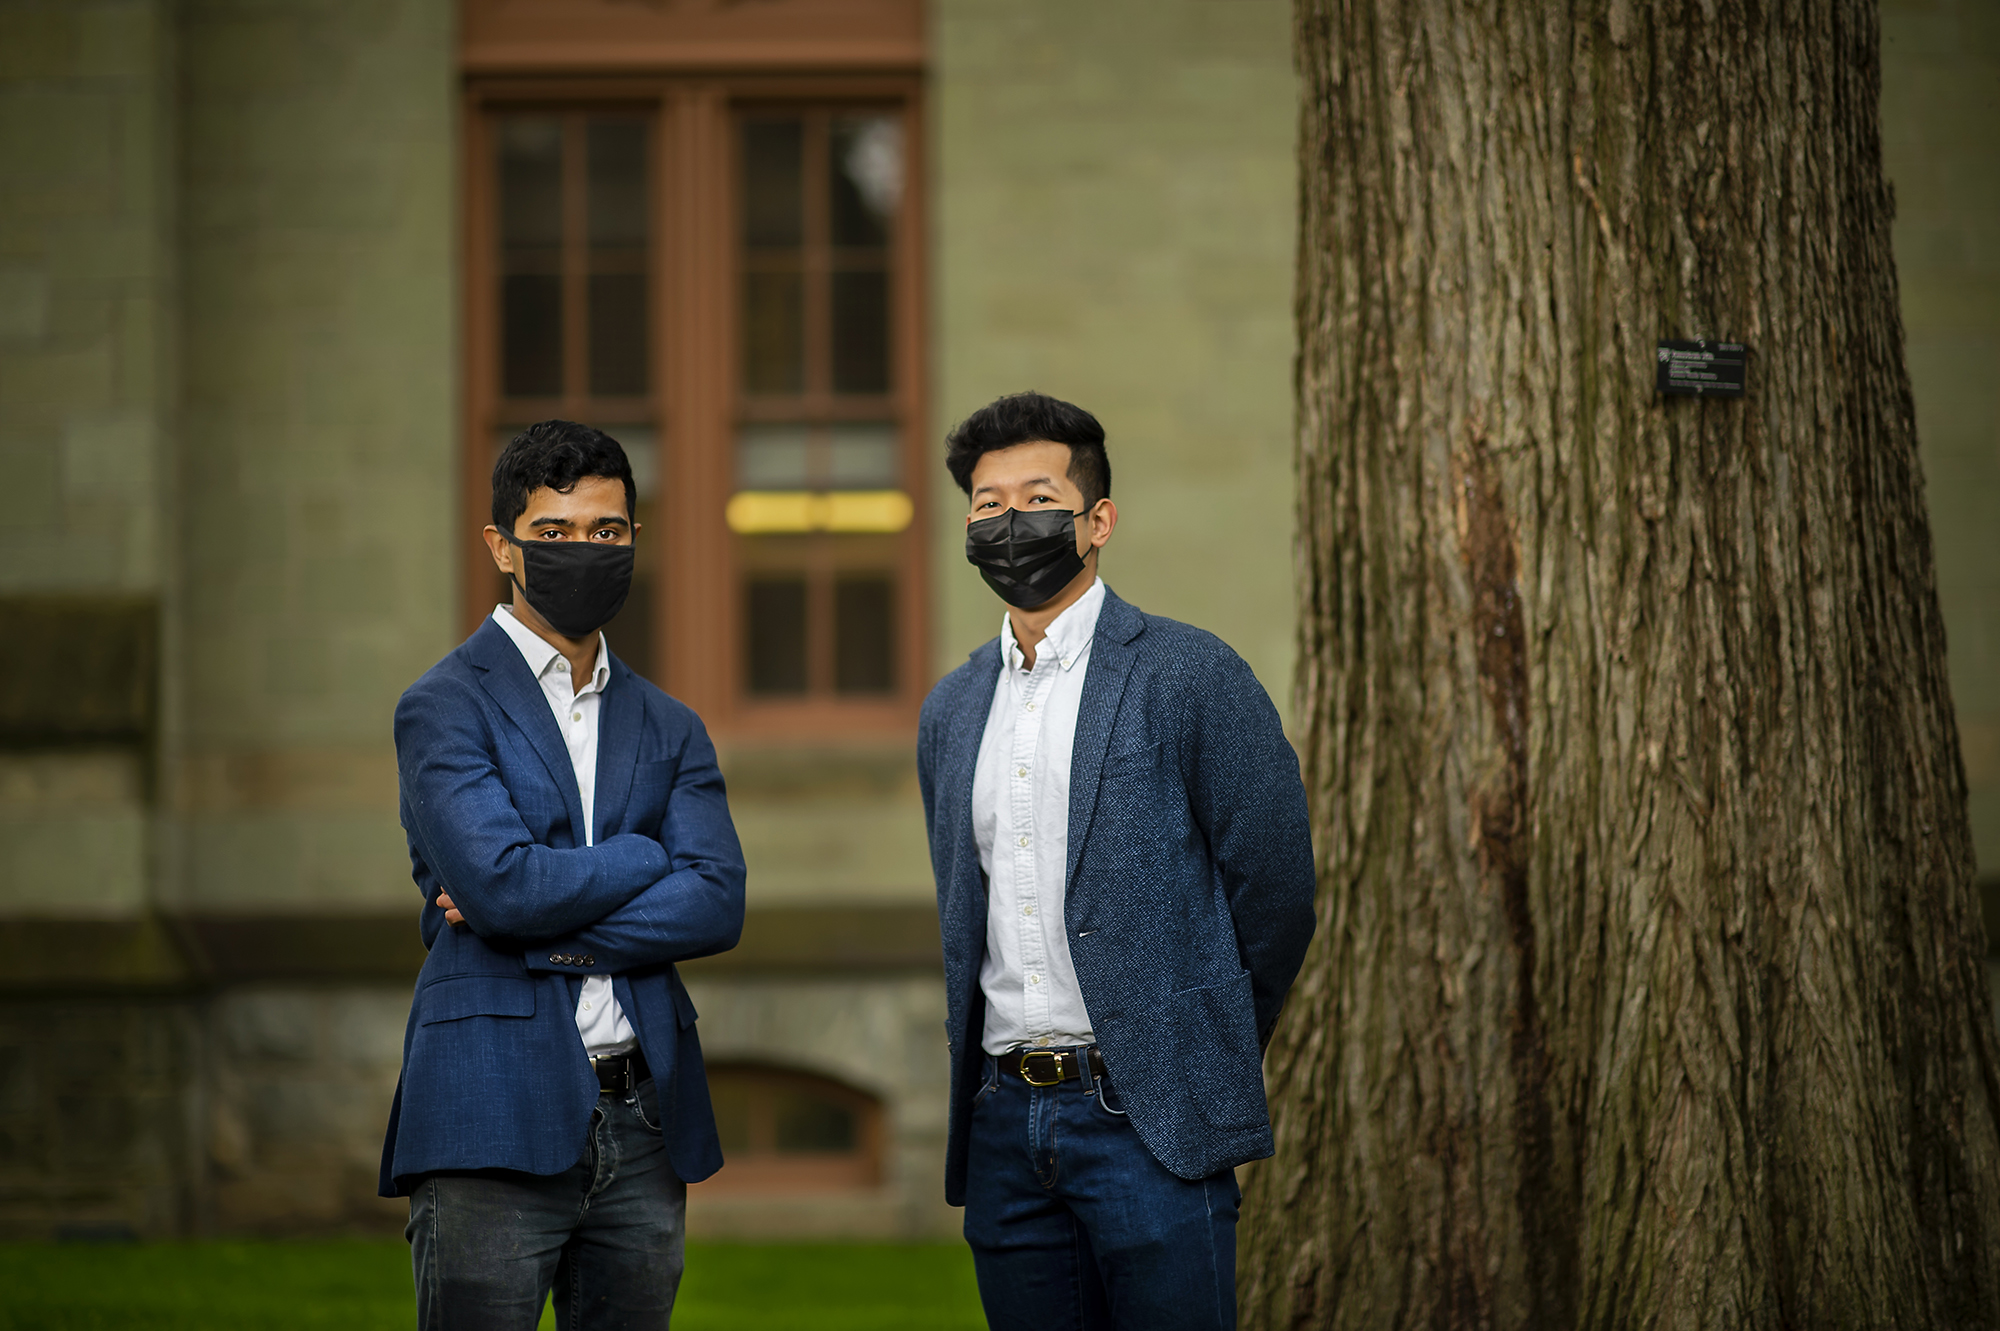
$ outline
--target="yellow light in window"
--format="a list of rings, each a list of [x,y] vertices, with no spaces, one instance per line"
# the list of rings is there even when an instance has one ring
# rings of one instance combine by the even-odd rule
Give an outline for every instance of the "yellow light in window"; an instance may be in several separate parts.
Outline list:
[[[895,533],[906,529],[914,517],[914,503],[906,493],[896,490],[818,492],[796,491],[741,491],[731,497],[725,509],[729,529],[739,534],[769,534],[823,531],[841,533]]]

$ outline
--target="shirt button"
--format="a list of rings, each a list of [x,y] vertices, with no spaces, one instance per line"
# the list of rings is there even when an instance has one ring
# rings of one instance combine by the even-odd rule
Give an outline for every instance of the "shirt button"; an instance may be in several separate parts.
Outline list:
[[[1017,767],[1015,775],[1019,778],[1025,778],[1028,774],[1028,768],[1024,766]]]
[[[572,713],[571,718],[573,722],[580,722],[582,718],[580,710]]]
[[[1040,981],[1040,977],[1037,975],[1030,975],[1028,978],[1030,985],[1039,985]]]
[[[1068,668],[1072,662],[1072,658],[1066,657],[1062,658],[1060,663],[1064,668]]]
[[[591,1010],[591,1006],[587,1001],[581,1004],[583,1011],[587,1011]]]
[[[1032,916],[1034,913],[1034,907],[1031,905],[1022,907],[1022,912],[1023,916]]]
[[[1030,840],[1028,835],[1023,835],[1018,838],[1018,845],[1022,847],[1028,847]]]
[[[1026,703],[1026,711],[1033,712],[1036,710],[1036,704],[1032,702]]]

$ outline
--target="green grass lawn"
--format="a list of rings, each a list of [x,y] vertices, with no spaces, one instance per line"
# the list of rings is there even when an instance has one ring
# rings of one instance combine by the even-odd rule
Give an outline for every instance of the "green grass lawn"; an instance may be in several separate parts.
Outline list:
[[[148,1245],[0,1245],[0,1327],[50,1331],[404,1331],[414,1324],[408,1249],[402,1242],[243,1243],[226,1242]],[[675,1331],[973,1331],[983,1327],[969,1253],[962,1245],[692,1244],[674,1318]],[[546,1312],[541,1326],[555,1326]]]

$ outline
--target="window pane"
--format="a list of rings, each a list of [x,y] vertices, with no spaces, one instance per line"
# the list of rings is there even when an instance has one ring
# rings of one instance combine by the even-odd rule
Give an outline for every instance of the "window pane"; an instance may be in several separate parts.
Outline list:
[[[776,1124],[776,1148],[782,1154],[853,1151],[857,1144],[855,1116],[851,1110],[828,1099],[797,1090],[779,1090],[773,1095]]]
[[[896,649],[894,629],[894,587],[891,578],[881,575],[840,577],[836,583],[835,625],[836,629],[836,690],[842,694],[893,692]]]
[[[561,393],[562,341],[561,292],[561,187],[562,125],[554,116],[510,116],[501,118],[498,133],[500,232],[502,251],[502,386],[507,396],[547,396]]]
[[[899,433],[893,424],[870,424],[833,425],[828,433],[825,487],[831,489],[890,489],[899,485]]]
[[[503,393],[510,397],[556,396],[561,393],[562,331],[560,277],[511,273],[503,278]]]
[[[594,117],[587,124],[588,208],[591,271],[588,284],[591,392],[602,395],[642,395],[649,384],[647,270],[646,122],[633,117]]]
[[[889,390],[888,364],[887,275],[880,270],[837,272],[832,275],[832,320],[833,382],[836,393],[879,393]]]
[[[746,272],[744,284],[744,389],[752,393],[795,393],[802,390],[804,381],[804,341],[803,282],[800,272]]]
[[[901,197],[904,173],[900,122],[891,116],[837,117],[829,134],[832,243],[837,246],[885,246]]]
[[[646,158],[647,128],[643,120],[627,117],[594,117],[588,123],[589,228],[592,247],[644,247],[647,239]]]
[[[868,490],[897,488],[900,472],[900,435],[895,425],[887,423],[861,423],[814,426],[786,423],[760,423],[741,426],[737,441],[736,489],[743,490]]]
[[[805,426],[785,424],[746,425],[740,432],[737,451],[737,486],[745,490],[802,490],[812,488],[809,429]]]
[[[649,388],[646,277],[642,274],[593,274],[589,280],[590,388],[595,395],[640,396]]]
[[[802,122],[797,116],[779,119],[761,118],[743,122],[744,243],[751,248],[785,248],[798,246],[803,242]]]
[[[748,682],[752,694],[803,694],[807,686],[807,587],[803,577],[759,577],[748,580],[746,600]]]

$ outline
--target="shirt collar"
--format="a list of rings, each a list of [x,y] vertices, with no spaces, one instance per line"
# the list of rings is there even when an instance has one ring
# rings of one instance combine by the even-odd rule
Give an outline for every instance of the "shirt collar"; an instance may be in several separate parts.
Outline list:
[[[1082,596],[1052,621],[1037,652],[1037,664],[1044,659],[1054,659],[1062,670],[1067,671],[1078,661],[1092,640],[1105,597],[1105,586],[1099,577]],[[1025,658],[1012,629],[1011,614],[1004,615],[1001,636],[1002,652],[1010,670],[1021,670]]]
[[[563,653],[516,618],[507,604],[497,604],[492,617],[519,650],[534,676],[540,680],[552,670]],[[609,682],[609,651],[603,635],[600,630],[595,667],[587,689],[603,690]]]

